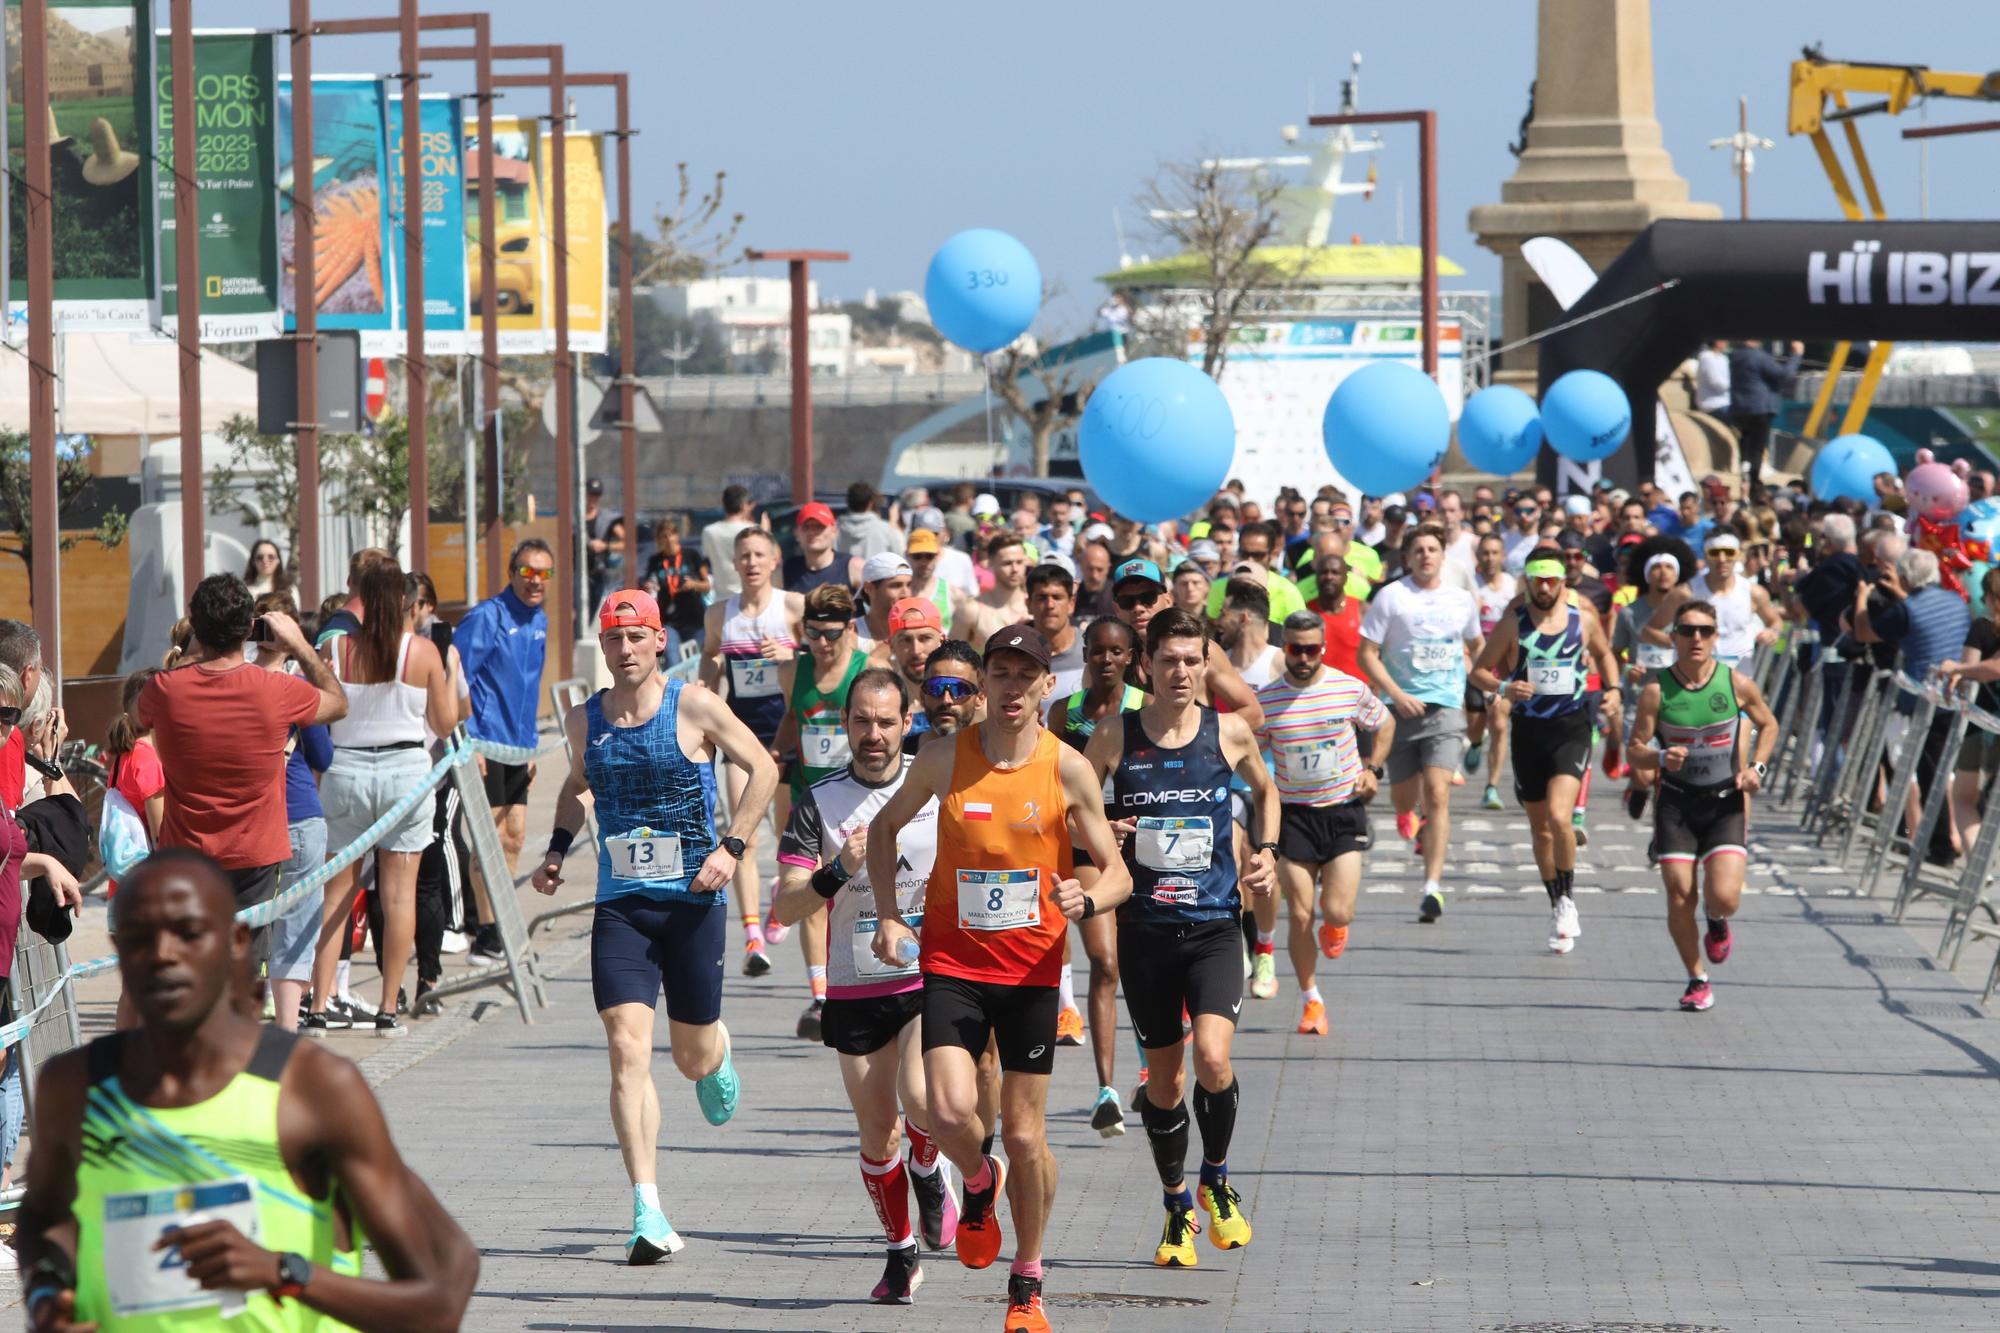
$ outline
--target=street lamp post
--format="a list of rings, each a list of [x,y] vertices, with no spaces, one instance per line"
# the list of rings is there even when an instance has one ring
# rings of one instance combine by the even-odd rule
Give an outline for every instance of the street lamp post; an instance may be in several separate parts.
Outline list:
[[[581,73],[566,76],[569,86],[608,86],[614,89],[617,151],[618,192],[620,373],[617,381],[620,397],[619,422],[622,487],[625,509],[625,567],[632,582],[637,583],[639,514],[636,445],[636,353],[634,337],[630,139],[637,131],[631,126],[629,111],[629,80],[625,73]]]
[[[25,190],[30,430],[30,490],[33,618],[42,647],[43,668],[59,695],[62,681],[59,592],[60,523],[55,435],[55,378],[53,320],[53,227],[50,117],[39,109],[50,105],[47,54],[47,0],[21,0],[21,31],[24,106],[36,114],[24,115],[26,151]]]

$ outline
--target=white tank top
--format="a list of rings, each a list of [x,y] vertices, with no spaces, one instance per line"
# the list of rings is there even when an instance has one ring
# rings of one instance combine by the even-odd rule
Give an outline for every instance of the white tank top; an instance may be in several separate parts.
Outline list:
[[[1718,661],[1733,665],[1748,659],[1755,650],[1755,638],[1759,625],[1753,606],[1753,585],[1739,575],[1728,594],[1719,594],[1711,588],[1705,574],[1699,574],[1689,583],[1693,598],[1710,601],[1717,607],[1718,632],[1714,655]]]
[[[344,677],[342,665],[346,652],[352,651],[352,639],[338,646],[334,655],[334,675],[342,684],[350,707],[346,716],[329,727],[333,745],[343,748],[375,748],[406,743],[420,746],[426,739],[425,720],[427,692],[424,687],[406,683],[402,678],[407,666],[414,635],[405,631],[399,645],[395,677],[387,682],[368,684],[349,683]]]

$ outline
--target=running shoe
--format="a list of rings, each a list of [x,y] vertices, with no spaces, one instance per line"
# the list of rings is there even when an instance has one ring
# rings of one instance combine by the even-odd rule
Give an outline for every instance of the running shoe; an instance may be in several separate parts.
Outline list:
[[[628,1264],[634,1266],[651,1265],[682,1250],[684,1242],[658,1208],[636,1202],[632,1233],[624,1245]]]
[[[1463,762],[1463,771],[1468,774],[1474,774],[1478,772],[1483,754],[1483,741],[1470,744],[1466,749]]]
[[[1415,842],[1422,827],[1422,821],[1419,813],[1413,810],[1400,813],[1396,816],[1396,829],[1398,836],[1407,841]]]
[[[1629,817],[1635,821],[1643,817],[1650,795],[1650,788],[1635,784],[1628,787],[1624,795],[1624,805]]]
[[[1485,789],[1481,804],[1482,809],[1489,811],[1501,811],[1504,807],[1500,794],[1496,785],[1488,784]]]
[[[1279,990],[1275,974],[1274,952],[1259,951],[1253,956],[1249,990],[1253,997],[1262,1000],[1273,999]]]
[[[1456,787],[1465,785],[1467,780],[1466,776],[1462,771],[1453,770],[1451,777],[1451,785]]]
[[[1716,965],[1724,964],[1730,955],[1733,939],[1730,927],[1726,920],[1710,918],[1704,940],[1705,953],[1709,962]]]
[[[1042,1279],[1010,1274],[1008,1284],[1008,1308],[1003,1328],[1005,1333],[1052,1333],[1051,1325],[1043,1309],[1042,1296]]]
[[[1325,1006],[1322,1000],[1307,1000],[1304,1004],[1302,1015],[1297,1026],[1297,1032],[1302,1035],[1311,1035],[1326,1036],[1330,1031]]]
[[[350,1026],[360,1027],[372,1022],[378,1011],[371,1004],[353,995],[337,994],[329,1002],[327,1008],[329,1014],[339,1013],[347,1019]]]
[[[1708,1010],[1714,1003],[1713,993],[1708,981],[1705,977],[1691,979],[1679,1002],[1680,1009],[1685,1012],[1699,1012]]]
[[[992,1265],[1003,1243],[1002,1227],[997,1212],[997,1202],[1003,1191],[1005,1172],[1003,1162],[989,1155],[984,1158],[990,1169],[991,1183],[985,1190],[975,1191],[962,1185],[962,1200],[959,1212],[956,1251],[962,1266],[973,1269],[982,1269]]]
[[[1572,818],[1572,825],[1576,846],[1583,847],[1588,846],[1588,834],[1585,822],[1585,811],[1580,807],[1573,811]]]
[[[1200,1230],[1193,1209],[1170,1205],[1166,1210],[1166,1217],[1160,1242],[1155,1253],[1154,1262],[1156,1266],[1190,1268],[1197,1265],[1198,1260],[1193,1238]]]
[[[959,1222],[959,1207],[954,1188],[954,1179],[949,1161],[940,1156],[931,1175],[923,1175],[911,1168],[907,1174],[918,1206],[920,1229],[926,1247],[934,1252],[951,1247],[956,1239]]]
[[[773,969],[763,939],[753,937],[745,941],[742,971],[745,976],[755,978],[767,975]]]
[[[1252,1237],[1252,1229],[1241,1209],[1241,1198],[1225,1178],[1215,1186],[1201,1186],[1197,1192],[1198,1202],[1210,1218],[1208,1233],[1214,1247],[1226,1250],[1248,1246]]]
[[[441,934],[439,949],[442,953],[461,954],[468,952],[471,944],[471,936],[461,931],[447,930]]]
[[[353,1025],[344,1019],[337,1020],[334,1016],[325,1012],[309,1012],[300,1019],[297,1031],[304,1036],[314,1038],[323,1038],[332,1030],[347,1030]]]
[[[726,1043],[722,1060],[717,1069],[697,1080],[695,1090],[704,1117],[712,1126],[721,1126],[732,1118],[737,1108],[740,1091],[740,1080],[733,1066],[732,1051]]]
[[[1565,954],[1574,949],[1575,937],[1572,928],[1575,916],[1575,909],[1569,898],[1563,897],[1556,900],[1551,907],[1550,930],[1547,947],[1554,953]]]
[[[1420,922],[1424,924],[1432,924],[1440,919],[1444,911],[1443,896],[1435,891],[1424,894],[1420,904]]]
[[[910,1305],[923,1280],[923,1275],[915,1245],[889,1248],[882,1278],[874,1287],[870,1297],[873,1303],[884,1305]]]
[[[816,1042],[821,1041],[823,1036],[823,1014],[825,1002],[824,997],[814,997],[798,1019],[796,1026],[796,1034],[798,1038]]]
[[[1115,1089],[1107,1086],[1099,1089],[1089,1125],[1105,1139],[1122,1136],[1125,1132],[1125,1121]]]
[[[1082,1044],[1084,1033],[1083,1017],[1075,1007],[1065,1007],[1059,1012],[1056,1027],[1056,1044],[1060,1046],[1078,1046]]]
[[[1318,928],[1318,941],[1323,956],[1329,960],[1339,958],[1344,951],[1348,939],[1349,927],[1323,924]]]
[[[774,946],[781,943],[789,934],[790,927],[777,921],[774,917],[766,917],[762,923],[762,934],[766,944]],[[773,898],[777,886],[773,884]]]
[[[505,951],[497,927],[492,925],[481,925],[475,934],[469,949],[469,957],[474,960],[505,960]]]
[[[1149,1078],[1149,1069],[1142,1066],[1137,1085],[1129,1103],[1130,1109],[1136,1114],[1140,1113],[1146,1098],[1146,1090]]]
[[[397,1038],[406,1035],[408,1030],[406,1025],[401,1022],[397,1014],[388,1012],[378,1012],[365,1028],[375,1036],[385,1038]]]

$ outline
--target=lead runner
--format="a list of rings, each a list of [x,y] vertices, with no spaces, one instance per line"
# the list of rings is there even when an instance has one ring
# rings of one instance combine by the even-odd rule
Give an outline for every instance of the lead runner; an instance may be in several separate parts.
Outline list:
[[[879,919],[875,952],[884,963],[900,961],[904,943],[915,939],[895,895],[896,850],[901,833],[930,800],[939,803],[937,856],[927,888],[920,961],[924,982],[922,1029],[932,1133],[965,1181],[956,1250],[966,1268],[989,1267],[1002,1247],[995,1197],[1005,1184],[1017,1235],[1004,1327],[1007,1333],[1050,1333],[1042,1302],[1042,1242],[1058,1176],[1045,1131],[1047,1093],[1054,1057],[1060,964],[1067,923],[1113,908],[1130,894],[1131,880],[1102,810],[1102,786],[1086,760],[1041,725],[1041,705],[1052,687],[1049,645],[1032,624],[1018,624],[996,631],[987,640],[982,677],[987,717],[951,740],[920,749],[899,790],[869,827],[867,864]],[[981,1151],[974,1064],[992,1037],[997,1043],[1002,1071],[1002,1120],[1007,1166]],[[1072,845],[1088,853],[1104,872],[1088,894],[1072,873]]]

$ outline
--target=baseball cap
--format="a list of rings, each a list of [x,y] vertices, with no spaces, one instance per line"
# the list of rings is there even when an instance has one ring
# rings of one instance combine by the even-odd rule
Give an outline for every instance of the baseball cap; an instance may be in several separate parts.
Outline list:
[[[929,628],[942,632],[942,622],[938,607],[926,597],[908,597],[899,600],[892,605],[887,621],[891,635],[910,629]]]
[[[1002,512],[1000,501],[990,493],[981,493],[975,498],[972,508],[972,512],[975,516],[984,515],[998,515]]]
[[[1072,559],[1061,552],[1052,550],[1041,558],[1040,564],[1044,566],[1051,566],[1059,568],[1071,576],[1072,580],[1078,577],[1078,572]]]
[[[1421,510],[1428,510],[1436,507],[1437,503],[1436,497],[1427,491],[1419,491],[1414,498],[1414,508]]]
[[[1582,550],[1586,549],[1586,543],[1584,538],[1573,530],[1565,529],[1555,537],[1555,543],[1562,551]]]
[[[1190,545],[1188,552],[1189,558],[1197,561],[1206,560],[1220,560],[1220,551],[1214,542],[1205,540],[1197,540]]]
[[[801,525],[811,522],[830,528],[835,526],[835,518],[830,508],[822,502],[810,502],[800,508],[796,521]]]
[[[906,555],[936,554],[940,551],[941,545],[938,532],[925,528],[918,528],[909,534],[906,544]]]
[[[1112,539],[1115,535],[1111,527],[1107,524],[1100,521],[1091,524],[1084,529],[1081,534],[1082,539],[1086,541],[1098,541]]]
[[[1031,623],[1022,622],[1005,628],[992,635],[986,643],[984,651],[989,661],[994,652],[1004,650],[1019,652],[1029,657],[1045,670],[1050,666],[1052,654],[1046,639]]]
[[[604,493],[605,487],[602,478],[590,478],[587,484],[587,494],[600,495]]]
[[[1407,507],[1407,498],[1403,492],[1399,491],[1379,498],[1380,502],[1386,507],[1390,506]]]
[[[908,561],[900,554],[893,552],[882,552],[867,558],[863,565],[862,578],[865,583],[874,583],[900,575],[910,575],[912,571]]]
[[[1582,495],[1572,494],[1564,499],[1563,506],[1565,514],[1573,516],[1587,516],[1592,512],[1592,506],[1590,500]]]
[[[661,613],[656,601],[650,594],[638,589],[625,589],[610,594],[601,608],[599,618],[601,630],[638,626],[655,629],[662,628]]]
[[[942,510],[934,506],[927,506],[914,512],[910,519],[912,530],[923,530],[933,532],[942,532],[946,526]]]
[[[1121,563],[1113,572],[1111,583],[1114,591],[1124,582],[1135,579],[1148,581],[1163,589],[1166,585],[1159,568],[1153,561],[1143,558],[1134,558]]]

